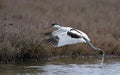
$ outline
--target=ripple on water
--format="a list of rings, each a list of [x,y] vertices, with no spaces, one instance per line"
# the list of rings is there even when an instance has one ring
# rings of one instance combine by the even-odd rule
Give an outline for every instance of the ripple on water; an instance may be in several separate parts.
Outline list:
[[[58,60],[53,60],[46,62],[40,63],[36,62],[39,64],[34,63],[32,64],[33,63],[25,64],[18,64],[14,65],[13,63],[13,65],[9,64],[0,64],[0,75],[120,75],[120,60],[119,62],[120,58],[118,61],[110,59],[111,60],[105,60],[104,64],[103,65],[102,67],[101,64],[96,62],[95,63],[92,61],[98,61],[96,60],[84,60],[86,61],[82,60],[74,59],[76,60],[68,59],[61,60],[63,59],[56,59]]]
[[[40,73],[37,75],[41,74],[39,75],[120,75],[120,70],[119,66],[120,68],[120,63],[117,63],[113,64],[104,64],[102,68],[101,65],[97,64],[82,64],[84,65],[78,64],[74,64],[62,65],[58,65],[50,64],[43,66],[36,66],[36,67],[44,70],[45,71]],[[33,65],[32,67],[34,67]]]

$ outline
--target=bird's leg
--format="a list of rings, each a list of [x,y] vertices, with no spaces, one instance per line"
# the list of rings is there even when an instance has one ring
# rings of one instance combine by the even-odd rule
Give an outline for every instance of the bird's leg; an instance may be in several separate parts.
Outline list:
[[[103,65],[104,61],[104,60],[105,56],[104,58],[105,54],[104,50],[101,49],[102,54],[101,65]]]
[[[89,41],[85,38],[83,37],[82,37],[87,43],[87,44],[91,45],[90,46],[93,50],[97,50],[102,52],[102,58],[101,63],[102,61],[101,65],[103,65],[105,53],[104,50],[96,47]]]

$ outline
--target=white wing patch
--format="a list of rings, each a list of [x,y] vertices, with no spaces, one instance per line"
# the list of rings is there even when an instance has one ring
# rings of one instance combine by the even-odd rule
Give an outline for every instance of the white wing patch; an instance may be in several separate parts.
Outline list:
[[[66,32],[60,29],[59,29],[57,30],[56,30],[52,32],[52,36],[58,36],[63,33]]]
[[[70,44],[73,44],[87,42],[82,38],[72,38],[66,34],[68,33],[66,32],[64,32],[58,35],[59,39],[59,41],[57,47],[59,47]]]

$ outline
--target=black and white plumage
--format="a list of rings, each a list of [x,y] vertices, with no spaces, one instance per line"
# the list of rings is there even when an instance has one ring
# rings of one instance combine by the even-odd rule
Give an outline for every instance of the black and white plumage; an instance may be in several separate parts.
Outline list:
[[[72,28],[70,27],[66,27],[56,24],[52,24],[52,27],[57,29],[52,32],[48,33],[43,33],[50,36],[46,39],[43,41],[49,44],[49,42],[51,46],[52,44],[56,47],[59,47],[71,44],[82,43],[87,43],[95,50],[100,50],[100,49],[95,47],[90,41],[91,41],[89,37],[88,38],[87,34],[77,29]]]
[[[48,33],[43,33],[50,36],[43,41],[44,42],[45,42],[51,46],[58,47],[59,47],[71,44],[82,43],[86,43],[90,45],[90,46],[93,50],[97,50],[101,51],[103,55],[102,62],[104,61],[104,57],[105,53],[104,50],[101,49],[96,47],[92,44],[90,39],[87,35],[87,34],[77,29],[76,29],[69,27],[65,27],[58,24],[52,24],[52,27],[57,29],[52,32]]]

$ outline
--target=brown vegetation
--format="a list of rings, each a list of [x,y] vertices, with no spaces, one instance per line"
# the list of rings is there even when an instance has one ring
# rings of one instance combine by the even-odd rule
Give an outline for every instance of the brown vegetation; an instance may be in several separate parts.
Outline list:
[[[120,55],[120,20],[120,1],[118,0],[67,0],[0,0],[0,60],[3,61],[12,61],[23,60],[33,58],[39,59],[40,58],[53,56],[64,55],[75,55],[73,56],[80,55],[85,55],[83,56],[89,55],[93,55],[97,54],[96,52],[91,50],[91,49],[88,45],[84,44],[66,46],[61,48],[58,48],[58,50],[52,48],[48,48],[41,46],[41,42],[40,41],[42,37],[41,33],[49,30],[44,30],[42,26],[47,27],[53,23],[58,23],[67,26],[71,26],[73,27],[81,30],[88,34],[92,41],[96,46],[101,48],[105,50],[106,54],[111,55]]]

